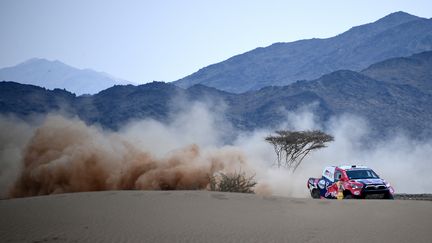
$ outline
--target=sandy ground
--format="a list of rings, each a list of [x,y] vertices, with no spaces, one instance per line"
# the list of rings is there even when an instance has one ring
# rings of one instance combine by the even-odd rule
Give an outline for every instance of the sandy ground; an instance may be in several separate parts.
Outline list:
[[[222,193],[199,191],[107,191],[83,193],[64,194],[0,201],[0,242],[432,242],[432,201],[347,200],[343,201],[331,200],[298,199],[278,197],[264,197],[248,194]]]

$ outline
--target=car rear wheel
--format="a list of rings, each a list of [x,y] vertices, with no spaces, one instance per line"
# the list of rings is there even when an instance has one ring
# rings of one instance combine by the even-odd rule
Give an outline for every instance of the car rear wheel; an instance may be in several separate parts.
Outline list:
[[[313,189],[311,192],[311,197],[315,199],[319,199],[320,197],[320,191],[317,189]]]
[[[353,195],[352,194],[348,194],[344,196],[344,199],[354,199]]]

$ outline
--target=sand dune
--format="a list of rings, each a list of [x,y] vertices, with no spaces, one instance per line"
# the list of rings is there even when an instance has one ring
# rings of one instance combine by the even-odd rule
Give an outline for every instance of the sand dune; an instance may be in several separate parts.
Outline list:
[[[199,191],[104,191],[66,194],[6,200],[0,201],[0,242],[432,242],[432,202],[428,201],[344,200],[346,201],[301,199],[277,197],[261,197],[256,195]]]

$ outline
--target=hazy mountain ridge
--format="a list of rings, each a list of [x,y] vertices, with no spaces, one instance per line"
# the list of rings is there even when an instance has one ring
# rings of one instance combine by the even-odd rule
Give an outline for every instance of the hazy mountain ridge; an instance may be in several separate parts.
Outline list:
[[[239,93],[251,90],[255,90],[267,86],[276,85],[280,86],[289,84],[299,80],[308,80],[315,79],[327,73],[342,69],[361,70],[372,64],[389,58],[407,56],[423,51],[432,50],[432,20],[418,17],[402,12],[396,12],[372,23],[355,27],[341,34],[331,38],[302,40],[288,43],[276,43],[264,48],[259,48],[230,58],[225,61],[211,65],[175,82],[179,87],[189,87],[198,83],[230,92]]]
[[[112,76],[102,72],[97,72],[90,69],[78,69],[67,65],[59,61],[51,61],[39,58],[34,58],[14,66],[0,69],[0,80],[12,80],[20,83],[36,85],[50,89],[58,88],[68,90],[78,95],[85,94],[93,94],[117,84],[125,84],[130,83],[127,81],[113,78]]]
[[[348,31],[332,38],[304,40],[288,43],[277,43],[265,48],[258,48],[250,52],[232,57],[226,61],[209,66],[190,76],[201,80],[211,76],[207,71],[224,69],[228,72],[217,73],[206,81],[184,88],[179,87],[173,83],[155,82],[138,86],[128,85],[116,85],[93,95],[78,96],[65,90],[49,90],[31,85],[24,85],[12,82],[0,82],[0,114],[14,114],[20,117],[59,111],[63,113],[75,114],[90,124],[97,124],[116,130],[133,120],[150,118],[166,122],[184,100],[209,103],[213,111],[224,111],[222,115],[239,130],[250,130],[260,128],[276,127],[287,120],[287,113],[305,107],[311,108],[319,121],[324,122],[334,115],[353,114],[365,118],[370,122],[371,130],[376,134],[390,133],[397,130],[406,132],[416,136],[432,134],[432,50],[405,57],[392,57],[397,54],[404,56],[415,50],[427,49],[432,46],[432,20],[420,18],[401,12],[397,12],[372,23],[352,28]],[[353,71],[341,69],[326,73],[318,78],[308,81],[297,81],[287,85],[281,85],[293,75],[311,77],[325,71],[338,68],[342,63],[362,71]],[[46,66],[62,66],[62,63],[37,59],[20,65],[34,67],[34,61],[44,67],[39,70],[27,70],[31,73],[46,73]],[[243,87],[257,89],[238,94],[216,89],[213,84],[222,85],[225,90],[231,90],[232,81]],[[259,75],[262,79],[258,82],[250,81],[247,77]],[[372,60],[381,59],[387,56],[391,58],[366,66]],[[292,63],[299,63],[304,66],[297,69]],[[68,69],[63,67],[63,76],[67,77]],[[24,77],[29,73],[21,72]]]
[[[353,114],[368,119],[371,125],[371,131],[377,134],[390,133],[397,130],[403,130],[412,135],[432,134],[432,94],[420,84],[430,84],[432,63],[432,51],[417,54],[407,58],[395,58],[372,65],[361,73],[347,70],[341,70],[324,75],[318,79],[310,81],[299,81],[287,86],[272,86],[240,94],[235,94],[198,84],[185,90],[170,83],[156,82],[137,86],[129,85],[117,85],[91,96],[78,96],[62,90],[47,90],[39,87],[8,82],[0,82],[0,113],[5,114],[11,113],[23,117],[36,113],[46,113],[50,111],[60,111],[76,114],[89,123],[95,123],[116,130],[131,120],[150,118],[165,122],[170,119],[170,114],[177,109],[176,105],[180,100],[211,102],[210,109],[217,111],[223,105],[225,119],[231,122],[236,129],[249,130],[267,127],[275,127],[286,121],[287,111],[295,111],[306,106],[311,107],[318,121],[324,122],[334,115]],[[388,73],[404,73],[402,80],[392,80]],[[422,65],[404,65],[408,62]]]

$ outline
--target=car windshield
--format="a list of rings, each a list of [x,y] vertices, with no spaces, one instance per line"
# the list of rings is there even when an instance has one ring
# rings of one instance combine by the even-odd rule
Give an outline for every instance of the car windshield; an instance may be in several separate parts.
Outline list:
[[[374,171],[370,170],[347,170],[346,172],[350,180],[351,179],[366,179],[379,178],[379,177]]]

